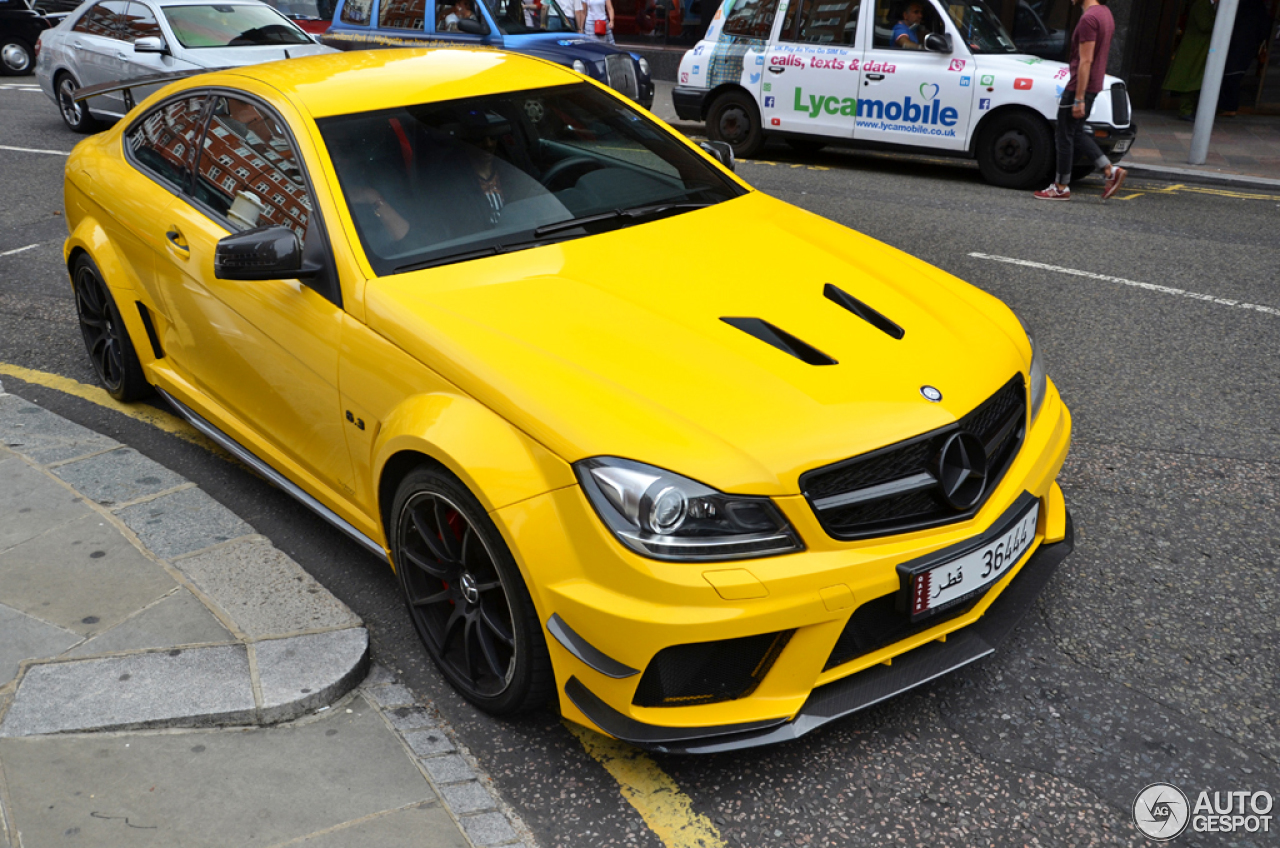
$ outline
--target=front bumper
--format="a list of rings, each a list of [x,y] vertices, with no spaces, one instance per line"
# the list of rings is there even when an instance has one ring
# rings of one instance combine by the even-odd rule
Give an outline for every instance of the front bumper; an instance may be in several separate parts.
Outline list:
[[[700,121],[704,119],[703,105],[708,92],[706,90],[676,86],[672,91],[672,99],[675,110],[679,118],[686,121]]]
[[[1108,126],[1098,125],[1094,127],[1094,139],[1103,153],[1113,164],[1118,162],[1131,150],[1137,134],[1136,123],[1131,122],[1129,126],[1124,128],[1116,128]],[[1105,136],[1098,135],[1099,132],[1106,132]]]

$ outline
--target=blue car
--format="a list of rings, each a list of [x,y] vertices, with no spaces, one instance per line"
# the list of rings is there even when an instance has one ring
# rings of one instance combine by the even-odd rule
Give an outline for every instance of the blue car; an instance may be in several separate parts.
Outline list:
[[[322,43],[344,50],[382,47],[467,46],[493,47],[542,58],[574,69],[620,92],[646,108],[652,108],[655,90],[646,59],[603,42],[587,39],[575,31],[572,16],[555,0],[340,0],[333,14],[333,24],[321,38]]]

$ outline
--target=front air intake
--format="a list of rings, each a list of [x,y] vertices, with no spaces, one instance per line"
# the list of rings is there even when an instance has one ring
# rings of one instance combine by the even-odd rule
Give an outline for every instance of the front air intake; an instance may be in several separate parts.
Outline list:
[[[633,704],[644,707],[690,706],[738,699],[750,695],[765,677],[795,631],[788,630],[727,640],[679,645],[666,648],[659,652],[649,664],[637,688]]]

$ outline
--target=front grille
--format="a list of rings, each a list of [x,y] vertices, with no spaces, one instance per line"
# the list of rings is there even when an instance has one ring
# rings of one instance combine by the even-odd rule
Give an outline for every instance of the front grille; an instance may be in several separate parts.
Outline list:
[[[851,616],[835,645],[824,667],[825,671],[883,647],[900,641],[946,621],[968,613],[980,599],[982,595],[940,614],[912,624],[909,616],[897,609],[897,592],[867,602],[859,606]]]
[[[825,531],[835,539],[848,540],[905,532],[956,522],[973,516],[997,485],[1016,454],[1025,433],[1026,391],[1021,374],[1016,375],[991,397],[957,423],[871,453],[808,472],[800,477],[801,488]],[[982,497],[970,509],[959,511],[944,500],[938,487],[939,454],[949,438],[958,431],[969,432],[982,441],[987,459],[987,481]]]
[[[1113,124],[1118,127],[1127,126],[1130,122],[1130,104],[1125,84],[1114,84],[1110,90],[1112,101]]]
[[[789,630],[733,639],[673,646],[661,650],[649,664],[637,688],[633,703],[638,706],[684,706],[715,703],[749,696],[764,678],[795,631]]]
[[[621,53],[607,55],[605,64],[608,86],[634,100],[639,98],[639,86],[635,63],[629,54]]]

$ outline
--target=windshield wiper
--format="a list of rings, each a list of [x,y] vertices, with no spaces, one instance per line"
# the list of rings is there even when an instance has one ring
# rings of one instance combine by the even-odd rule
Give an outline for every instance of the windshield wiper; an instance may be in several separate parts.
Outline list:
[[[692,202],[668,202],[617,209],[570,219],[541,226],[534,230],[534,235],[538,237],[581,227],[589,224],[620,219],[653,217],[669,213],[704,208],[713,204]]]
[[[392,273],[396,274],[463,262],[475,259],[538,247],[554,243],[563,239],[534,238],[525,240],[491,245],[481,248],[457,253],[445,254],[394,268]]]

